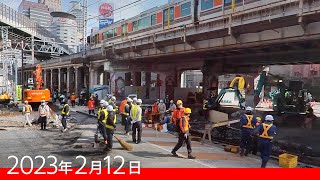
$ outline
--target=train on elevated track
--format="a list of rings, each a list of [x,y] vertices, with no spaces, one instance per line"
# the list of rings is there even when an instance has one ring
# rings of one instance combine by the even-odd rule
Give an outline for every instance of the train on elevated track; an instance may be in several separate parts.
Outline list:
[[[149,34],[158,33],[164,30],[172,29],[204,24],[215,19],[220,19],[222,23],[228,20],[224,14],[229,11],[231,12],[233,8],[231,7],[240,8],[241,6],[241,10],[247,10],[263,4],[271,4],[278,1],[276,0],[271,0],[267,2],[262,2],[259,0],[248,0],[250,1],[235,0],[234,6],[231,0],[169,0],[168,4],[150,9],[139,14],[139,15],[126,20],[119,21],[107,27],[93,33],[90,42],[92,48],[97,47],[102,47],[102,44],[110,44],[115,43],[117,38],[135,38]]]

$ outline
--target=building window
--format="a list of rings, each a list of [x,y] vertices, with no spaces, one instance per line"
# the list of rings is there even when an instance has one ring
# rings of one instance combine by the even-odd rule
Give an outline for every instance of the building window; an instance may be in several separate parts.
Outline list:
[[[224,6],[228,6],[232,4],[232,0],[225,0],[224,2]],[[242,2],[241,0],[235,0],[235,3]]]
[[[187,16],[191,14],[191,2],[188,2],[181,5],[181,17]]]
[[[138,29],[138,23],[139,22],[135,21],[131,24],[133,25],[133,31],[137,31]]]
[[[112,38],[114,35],[114,29],[110,29],[112,30],[107,31],[107,38]]]
[[[149,17],[145,17],[139,20],[138,21],[138,29],[143,29],[149,27],[150,27],[151,23],[151,19]]]
[[[165,23],[167,23],[169,18],[168,11],[168,9],[165,9],[163,15],[163,19]],[[173,21],[174,19],[174,7],[170,7],[170,21]]]
[[[156,25],[156,14],[152,14],[154,15],[151,15],[151,23],[152,27],[154,25]]]
[[[201,0],[201,8],[202,12],[203,10],[207,10],[213,8],[213,0]],[[232,1],[230,0],[224,0],[227,1]]]
[[[114,31],[114,36],[118,36],[117,32],[117,28],[115,28]]]

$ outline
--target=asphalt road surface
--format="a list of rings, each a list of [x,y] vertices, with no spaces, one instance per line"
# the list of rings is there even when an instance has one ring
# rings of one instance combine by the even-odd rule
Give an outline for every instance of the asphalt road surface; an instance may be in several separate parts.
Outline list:
[[[54,161],[54,157],[48,158],[49,156],[53,156],[57,158],[57,164],[59,164],[62,160],[66,162],[72,162],[72,167],[81,167],[83,164],[83,159],[76,159],[77,156],[81,155],[87,158],[86,168],[91,166],[91,161],[101,161],[108,155],[100,149],[92,150],[92,148],[80,147],[74,145],[85,129],[81,129],[75,126],[75,128],[66,133],[62,133],[59,129],[50,129],[46,131],[42,131],[37,129],[17,128],[5,128],[0,130],[0,135],[1,139],[0,144],[0,167],[10,168],[14,166],[16,160],[13,157],[9,159],[7,158],[11,156],[16,156],[19,161],[25,156],[30,156],[33,160],[33,167],[40,167],[44,161],[38,158],[35,160],[35,156],[43,156],[45,159],[45,163],[44,167],[52,167],[50,166]],[[78,122],[77,124],[95,124],[96,120],[87,116],[75,113],[71,114],[76,118]],[[29,160],[25,159],[23,163],[24,167],[30,167],[31,165]],[[91,147],[91,144],[86,145]],[[20,161],[19,163],[18,168],[20,165]]]

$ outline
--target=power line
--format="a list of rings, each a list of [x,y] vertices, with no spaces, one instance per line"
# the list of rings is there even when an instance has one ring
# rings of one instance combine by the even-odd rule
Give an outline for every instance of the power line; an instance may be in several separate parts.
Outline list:
[[[99,0],[87,6],[90,7],[93,5],[98,3],[102,1],[103,0]]]

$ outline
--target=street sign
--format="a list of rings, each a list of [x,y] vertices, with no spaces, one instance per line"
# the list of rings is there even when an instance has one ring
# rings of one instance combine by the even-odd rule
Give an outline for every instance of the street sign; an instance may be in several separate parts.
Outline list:
[[[18,101],[22,100],[22,85],[16,85],[16,94],[15,92],[16,96],[16,100]]]

